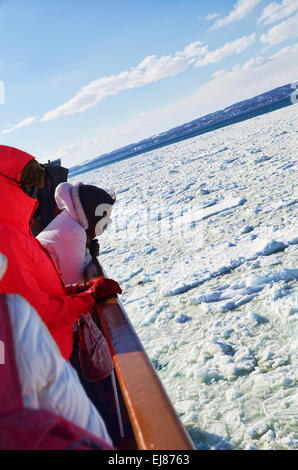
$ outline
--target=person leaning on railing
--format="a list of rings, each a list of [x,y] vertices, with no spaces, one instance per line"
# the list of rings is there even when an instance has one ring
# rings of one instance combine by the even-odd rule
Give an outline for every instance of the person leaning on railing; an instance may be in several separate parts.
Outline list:
[[[15,294],[7,294],[0,290],[0,310],[1,314],[0,333],[0,339],[4,346],[4,361],[0,365],[0,449],[34,449],[39,446],[67,446],[74,431],[85,438],[92,432],[92,440],[102,439],[105,448],[110,448],[113,444],[102,418],[86,394],[73,367],[67,361],[62,358],[59,350],[43,321],[32,306],[22,296]],[[7,258],[0,253],[0,280],[7,270]],[[80,426],[80,430],[72,425]],[[42,433],[38,433],[42,427]]]
[[[50,253],[52,257],[55,261],[66,284],[80,283],[87,279],[96,277],[100,274],[98,262],[96,263],[99,252],[99,244],[97,239],[104,231],[111,222],[110,217],[116,196],[114,192],[110,194],[107,190],[91,185],[87,185],[80,182],[73,184],[67,182],[63,182],[57,186],[54,197],[58,208],[60,212],[36,237]]]
[[[0,251],[8,258],[8,268],[0,283],[1,292],[20,294],[34,307],[48,328],[59,348],[63,357],[68,360],[73,350],[73,323],[78,320],[83,313],[90,310],[97,301],[105,297],[115,295],[122,292],[118,283],[111,279],[99,278],[92,281],[87,286],[78,288],[80,292],[67,295],[65,285],[58,268],[47,249],[31,234],[30,227],[34,212],[38,204],[36,198],[36,189],[43,186],[44,170],[32,155],[12,147],[0,146]]]

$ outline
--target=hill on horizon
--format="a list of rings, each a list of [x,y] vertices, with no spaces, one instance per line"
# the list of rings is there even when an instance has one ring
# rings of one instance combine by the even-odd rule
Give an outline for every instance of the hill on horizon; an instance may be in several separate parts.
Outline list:
[[[97,168],[165,146],[205,133],[249,119],[260,115],[265,114],[289,105],[294,104],[292,97],[294,89],[292,84],[287,84],[251,98],[235,103],[221,110],[211,113],[187,123],[180,125],[160,134],[149,137],[136,143],[133,143],[115,150],[111,152],[103,154],[90,160],[74,166],[69,169],[69,176],[73,176],[93,170]]]

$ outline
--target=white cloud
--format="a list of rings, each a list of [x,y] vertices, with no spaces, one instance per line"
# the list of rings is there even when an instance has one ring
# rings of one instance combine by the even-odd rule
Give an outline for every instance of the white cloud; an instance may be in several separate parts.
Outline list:
[[[32,116],[34,117],[30,117],[26,118],[18,123],[14,125],[10,125],[10,127],[1,131],[1,134],[7,134],[17,129],[23,128],[23,127],[31,125],[32,123],[37,121],[38,120],[38,116]]]
[[[211,29],[217,29],[242,19],[254,10],[253,9],[263,0],[238,0],[233,9],[226,17],[217,20],[211,27]]]
[[[35,116],[24,119],[20,123],[11,126],[7,129],[2,130],[2,134],[6,134],[20,128],[27,126],[36,121],[45,122],[60,118],[60,117],[77,113],[81,113],[95,106],[106,97],[116,95],[125,90],[143,86],[180,73],[191,67],[196,68],[219,62],[227,57],[240,53],[249,47],[255,40],[255,34],[248,36],[244,36],[233,41],[228,42],[221,47],[210,52],[208,46],[201,43],[201,41],[195,41],[187,45],[182,51],[178,51],[172,55],[158,57],[155,55],[148,56],[135,67],[121,73],[97,79],[82,87],[75,96],[63,104],[47,112],[40,118]]]
[[[244,65],[233,67],[231,71],[221,70],[214,74],[212,79],[187,98],[167,106],[135,117],[126,121],[124,125],[105,133],[106,142],[102,139],[95,139],[60,148],[52,157],[62,157],[65,166],[72,166],[87,159],[95,158],[101,154],[142,139],[168,130],[172,127],[182,124],[209,113],[219,110],[236,102],[250,98],[275,88],[284,84],[294,82],[297,78],[297,63],[298,43],[293,46],[286,47],[270,57],[257,56],[250,59]]]
[[[273,2],[266,6],[258,20],[258,22],[266,25],[270,24],[275,23],[289,16],[294,13],[298,10],[298,0],[284,0],[279,3]]]
[[[298,38],[298,14],[293,16],[274,26],[265,33],[260,36],[260,42],[264,44],[269,47],[273,46],[282,42],[289,39]],[[296,61],[297,63],[297,58]]]
[[[292,46],[285,47],[270,57],[257,56],[250,59],[241,66],[235,66],[229,71],[222,70],[215,74],[214,78],[201,87],[193,94],[188,98],[167,108],[168,115],[176,116],[176,125],[184,123],[188,121],[223,108],[241,100],[247,99],[285,84],[294,82],[298,77],[297,63],[298,49],[298,43]],[[163,121],[166,121],[165,112],[163,115]]]
[[[42,117],[41,121],[47,121],[59,118],[60,116],[73,114],[79,112],[83,112],[90,108],[95,106],[102,100],[108,96],[115,95],[125,90],[143,86],[180,73],[187,69],[193,63],[196,58],[205,54],[207,50],[207,46],[202,46],[200,40],[189,44],[182,52],[179,51],[172,55],[158,57],[155,55],[148,56],[137,66],[116,75],[101,78],[93,81],[81,88],[77,94],[67,102],[48,112]]]
[[[213,79],[214,78],[217,78],[224,75],[228,72],[227,69],[221,69],[217,71],[212,74]]]
[[[218,17],[221,14],[217,13],[214,13],[210,14],[206,16],[205,15],[205,20],[207,21],[211,21]]]
[[[95,106],[101,101],[109,96],[116,95],[125,90],[143,86],[160,80],[164,78],[176,75],[184,71],[191,66],[196,68],[205,66],[209,64],[218,62],[226,57],[238,54],[243,51],[255,41],[255,33],[249,36],[245,36],[225,44],[221,47],[210,52],[208,46],[201,43],[201,41],[195,41],[187,45],[183,51],[178,51],[172,55],[158,57],[155,55],[148,56],[135,67],[115,75],[100,78],[91,82],[87,85],[82,87],[75,96],[63,104],[47,112],[40,118],[35,116],[27,118],[15,125],[11,125],[9,128],[2,130],[1,134],[6,134],[29,125],[38,120],[42,122],[54,120],[64,116],[83,112]]]
[[[195,41],[186,46],[183,52],[177,52],[176,54],[177,56],[181,55],[187,58],[191,58],[196,57],[203,55],[207,52],[208,48],[208,46],[203,46],[201,42],[202,41]]]
[[[247,61],[246,62],[242,67],[243,72],[244,71],[247,70],[264,65],[272,60],[272,59],[261,56],[257,56],[257,57],[252,58]]]
[[[207,65],[211,63],[215,63],[225,58],[242,52],[247,49],[250,45],[254,43],[255,39],[255,34],[248,36],[244,36],[233,41],[228,42],[221,47],[210,52],[206,53],[204,57],[199,59],[195,63],[194,67],[202,67]]]
[[[199,41],[192,42],[185,47],[183,51],[179,51],[172,55],[158,57],[154,55],[149,56],[142,60],[139,65],[116,75],[101,78],[93,81],[81,88],[77,94],[71,99],[65,103],[48,112],[42,117],[41,121],[48,121],[56,119],[62,116],[83,112],[95,106],[105,98],[112,95],[116,95],[125,90],[143,86],[160,80],[164,78],[176,75],[184,71],[190,66],[201,67],[218,61],[226,57],[240,52],[247,48],[254,40],[254,34],[248,37],[244,37],[226,44],[221,48],[209,52],[208,46],[204,45]],[[203,63],[204,56],[206,56],[206,61]]]

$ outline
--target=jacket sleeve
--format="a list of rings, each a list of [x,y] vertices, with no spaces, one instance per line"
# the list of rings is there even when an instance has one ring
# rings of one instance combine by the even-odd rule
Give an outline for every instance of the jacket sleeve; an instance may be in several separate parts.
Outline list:
[[[51,245],[47,246],[46,244],[45,246],[48,250],[52,258],[56,264],[60,272],[61,272],[61,270],[59,264],[59,258],[54,247]],[[42,241],[41,242],[42,244]]]
[[[8,265],[7,270],[0,283],[0,290],[3,292],[20,294],[35,308],[50,330],[55,330],[57,327],[62,328],[75,322],[85,312],[89,310],[93,307],[95,302],[91,294],[87,291],[73,295],[66,295],[65,289],[58,275],[55,271],[54,265],[49,264],[50,269],[47,275],[38,271],[38,263],[24,261],[24,257],[35,258],[32,253],[24,253],[20,251],[15,247],[11,248],[9,243],[5,246],[0,246],[0,251],[5,254],[8,260]],[[40,258],[39,265],[44,261],[48,262],[46,253],[44,258]]]
[[[94,307],[95,302],[93,297],[89,291],[85,291],[78,294],[54,298],[48,298],[47,305],[48,308],[42,311],[40,307],[41,314],[40,316],[51,329],[57,325],[61,328],[77,321],[81,315]]]
[[[92,403],[88,398],[79,380],[76,372],[70,364],[62,358],[59,350],[46,327],[35,311],[20,295],[8,295],[7,300],[9,309],[15,347],[15,355],[20,381],[24,406],[33,409],[43,409],[59,415],[71,421],[112,445],[112,441],[108,433],[104,422]]]

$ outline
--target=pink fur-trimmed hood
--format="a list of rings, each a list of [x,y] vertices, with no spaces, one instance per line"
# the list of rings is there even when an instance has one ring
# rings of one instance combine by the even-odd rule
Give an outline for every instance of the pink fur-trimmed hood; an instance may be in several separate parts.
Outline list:
[[[58,209],[62,211],[64,210],[82,226],[86,230],[89,224],[80,201],[78,189],[82,183],[78,182],[73,185],[67,182],[63,182],[57,186],[55,193],[55,198],[57,205]]]

